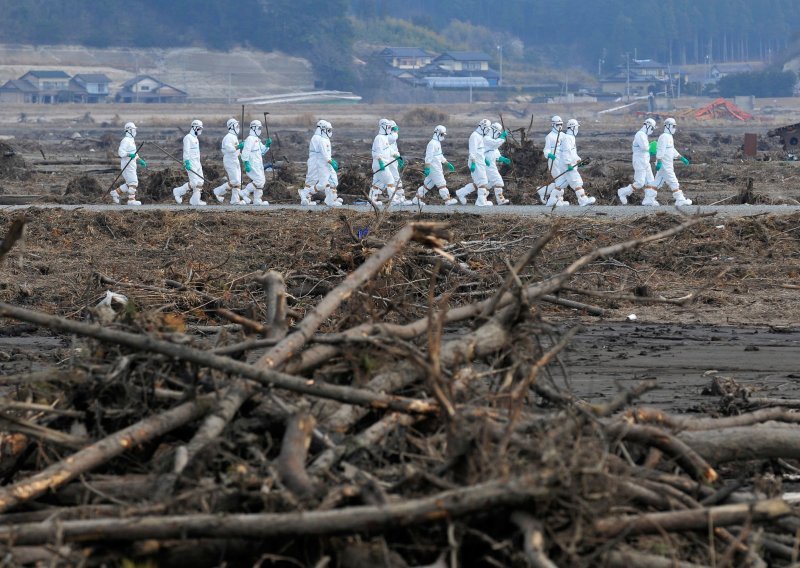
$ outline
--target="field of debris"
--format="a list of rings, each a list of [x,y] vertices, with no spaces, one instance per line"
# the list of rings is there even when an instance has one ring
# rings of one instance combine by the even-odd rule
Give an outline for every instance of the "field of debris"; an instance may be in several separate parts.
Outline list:
[[[658,215],[628,219],[453,215],[340,211],[221,211],[212,204],[205,210],[87,212],[31,208],[22,214],[0,209],[0,384],[4,389],[0,414],[0,546],[9,565],[386,566],[791,566],[798,561],[800,518],[790,496],[800,472],[800,374],[800,215],[730,218],[694,217],[666,208]],[[0,199],[37,199],[39,203],[102,203],[113,176],[119,121],[93,112],[80,124],[54,115],[4,125]],[[701,203],[796,203],[800,196],[795,168],[775,142],[761,135],[758,157],[743,159],[741,145],[746,126],[685,124],[675,139],[694,164],[677,170],[689,196]],[[417,187],[429,126],[443,121],[451,134],[444,150],[456,165],[453,188],[466,180],[464,141],[478,115],[463,109],[335,109],[334,154],[343,165],[342,192],[349,202],[364,198],[373,113],[392,113],[401,127],[401,149],[410,159],[406,187]],[[578,142],[589,192],[607,204],[630,175],[628,148],[639,119],[585,117]],[[293,202],[314,115],[297,109],[270,120],[277,170],[266,194],[270,201]],[[507,193],[515,203],[532,203],[544,172],[540,159],[541,125],[502,113],[513,135]],[[146,144],[143,201],[165,202],[181,170]],[[140,114],[139,136],[178,154],[181,122]],[[222,174],[217,144],[226,115],[214,107],[202,140],[207,174]],[[773,123],[750,127],[762,135]]]

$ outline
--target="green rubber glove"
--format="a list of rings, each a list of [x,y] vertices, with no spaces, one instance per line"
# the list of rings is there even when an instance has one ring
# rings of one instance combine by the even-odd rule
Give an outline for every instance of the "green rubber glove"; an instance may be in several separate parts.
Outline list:
[[[136,153],[132,153],[127,156],[131,159],[132,159],[136,157]]]
[[[484,159],[485,164],[487,167],[491,166],[491,161],[487,158]]]
[[[381,159],[379,159],[379,171],[384,171],[386,166],[385,165],[384,161]]]
[[[424,174],[426,177],[430,175],[430,171],[431,171],[429,166],[425,166],[423,172],[424,170]]]
[[[567,170],[568,171],[573,171],[575,168],[576,167],[572,165],[568,165]]]
[[[138,158],[137,163],[144,168],[147,168],[147,163],[144,159],[140,158]]]
[[[244,141],[240,141],[236,146],[236,147],[238,150],[242,150],[244,146]]]
[[[455,167],[452,163],[448,162],[445,164],[450,172],[454,172],[456,168]]]
[[[649,148],[649,152],[652,157],[655,157],[657,153],[657,141],[653,140],[655,141],[650,142]]]
[[[252,169],[249,161],[245,161],[244,164],[245,168],[245,172],[248,172],[248,174],[251,170]]]
[[[548,159],[553,161],[556,160],[556,156],[552,153],[548,153],[547,156]]]
[[[500,156],[497,160],[506,165],[510,165],[512,162],[510,159],[504,156]]]
[[[684,156],[681,156],[681,161],[682,161],[684,165],[689,166],[690,164],[690,160]]]
[[[189,160],[185,160],[184,162],[184,166],[187,171],[189,171],[193,168],[191,168],[191,163]]]
[[[662,165],[662,161],[660,160],[658,160],[656,164],[656,172],[657,172],[661,169]]]
[[[330,162],[331,165],[334,170],[335,171],[339,172],[339,166],[338,162],[334,159],[331,159]]]
[[[506,140],[509,133],[507,130],[504,130],[499,137],[500,139],[505,140]]]
[[[267,138],[264,143],[264,145],[268,148],[271,146],[272,142],[273,142],[271,138]]]
[[[398,156],[396,159],[398,166],[399,169],[403,169],[405,165],[404,158],[403,160],[402,156]]]
[[[399,132],[399,128],[398,126],[394,126],[392,129],[393,132],[397,133]]]
[[[475,162],[470,162],[469,167],[470,172],[474,172],[476,168],[476,166]]]

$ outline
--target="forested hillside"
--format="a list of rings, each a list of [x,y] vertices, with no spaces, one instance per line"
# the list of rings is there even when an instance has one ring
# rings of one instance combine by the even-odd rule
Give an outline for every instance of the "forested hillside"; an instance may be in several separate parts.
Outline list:
[[[218,49],[246,46],[308,57],[325,86],[348,87],[357,80],[351,51],[355,41],[415,44],[440,49],[455,47],[487,50],[497,57],[497,46],[514,44],[506,56],[553,67],[579,65],[591,71],[624,62],[625,57],[652,58],[677,64],[748,59],[779,60],[781,52],[791,43],[800,27],[800,0],[576,0],[570,3],[547,0],[402,0],[239,0],[233,4],[210,0],[130,0],[124,3],[94,0],[25,0],[0,0],[4,26],[0,26],[0,41],[7,43],[55,44],[70,43],[98,46],[170,47],[198,45]]]

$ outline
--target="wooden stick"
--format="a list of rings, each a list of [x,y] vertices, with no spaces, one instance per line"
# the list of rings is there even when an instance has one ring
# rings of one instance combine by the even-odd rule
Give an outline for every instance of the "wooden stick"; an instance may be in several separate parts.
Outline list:
[[[740,524],[750,520],[754,522],[771,521],[795,514],[793,509],[781,499],[771,499],[753,503],[728,505],[671,512],[661,512],[630,516],[599,519],[594,524],[594,528],[600,537],[611,538],[621,534],[628,536],[669,532],[700,531],[707,530],[709,526],[722,527]]]
[[[319,535],[372,531],[425,524],[456,518],[493,508],[513,505],[519,507],[533,498],[549,495],[557,478],[553,475],[545,479],[529,476],[508,481],[495,481],[438,493],[427,497],[376,506],[361,506],[325,511],[226,515],[212,514],[157,516],[132,516],[127,518],[74,520],[0,526],[0,540],[13,540],[16,545],[32,545],[50,542],[57,533],[63,542],[80,542],[110,540],[131,541],[150,539],[164,540],[194,538],[229,538],[261,540],[278,536]]]
[[[161,414],[151,416],[111,435],[52,465],[32,476],[0,489],[0,514],[20,504],[36,498],[48,491],[57,489],[78,476],[96,468],[131,448],[158,437],[203,415],[210,408],[210,401],[206,399],[199,399],[181,405]]]
[[[618,422],[607,427],[608,432],[610,436],[648,446],[653,446],[675,459],[677,463],[695,479],[713,483],[718,479],[719,475],[700,455],[684,442],[662,429],[650,426],[630,424],[625,422]]]
[[[299,497],[310,496],[314,491],[314,485],[306,470],[305,465],[309,447],[316,422],[312,415],[301,412],[289,418],[281,446],[281,450],[276,465],[281,482],[293,493]]]

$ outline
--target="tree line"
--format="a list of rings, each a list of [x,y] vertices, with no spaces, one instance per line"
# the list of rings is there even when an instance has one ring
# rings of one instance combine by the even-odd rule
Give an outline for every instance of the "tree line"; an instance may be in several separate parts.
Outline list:
[[[800,28],[800,3],[796,0],[637,0],[580,0],[576,2],[554,2],[550,0],[405,0],[401,2],[382,0],[238,0],[233,7],[215,0],[131,0],[124,2],[89,0],[25,0],[0,0],[4,23],[0,28],[0,41],[7,43],[57,44],[70,43],[99,47],[114,46],[158,47],[199,46],[223,50],[239,46],[280,51],[309,58],[325,87],[353,87],[358,79],[352,50],[359,30],[368,31],[370,38],[379,38],[387,18],[409,22],[409,38],[427,37],[432,44],[439,35],[447,46],[447,36],[440,33],[457,21],[480,31],[481,44],[471,47],[491,50],[492,38],[496,36],[498,48],[514,39],[525,47],[516,50],[518,59],[537,61],[552,67],[579,65],[590,70],[606,70],[630,58],[657,59],[674,65],[759,59],[775,63]]]

